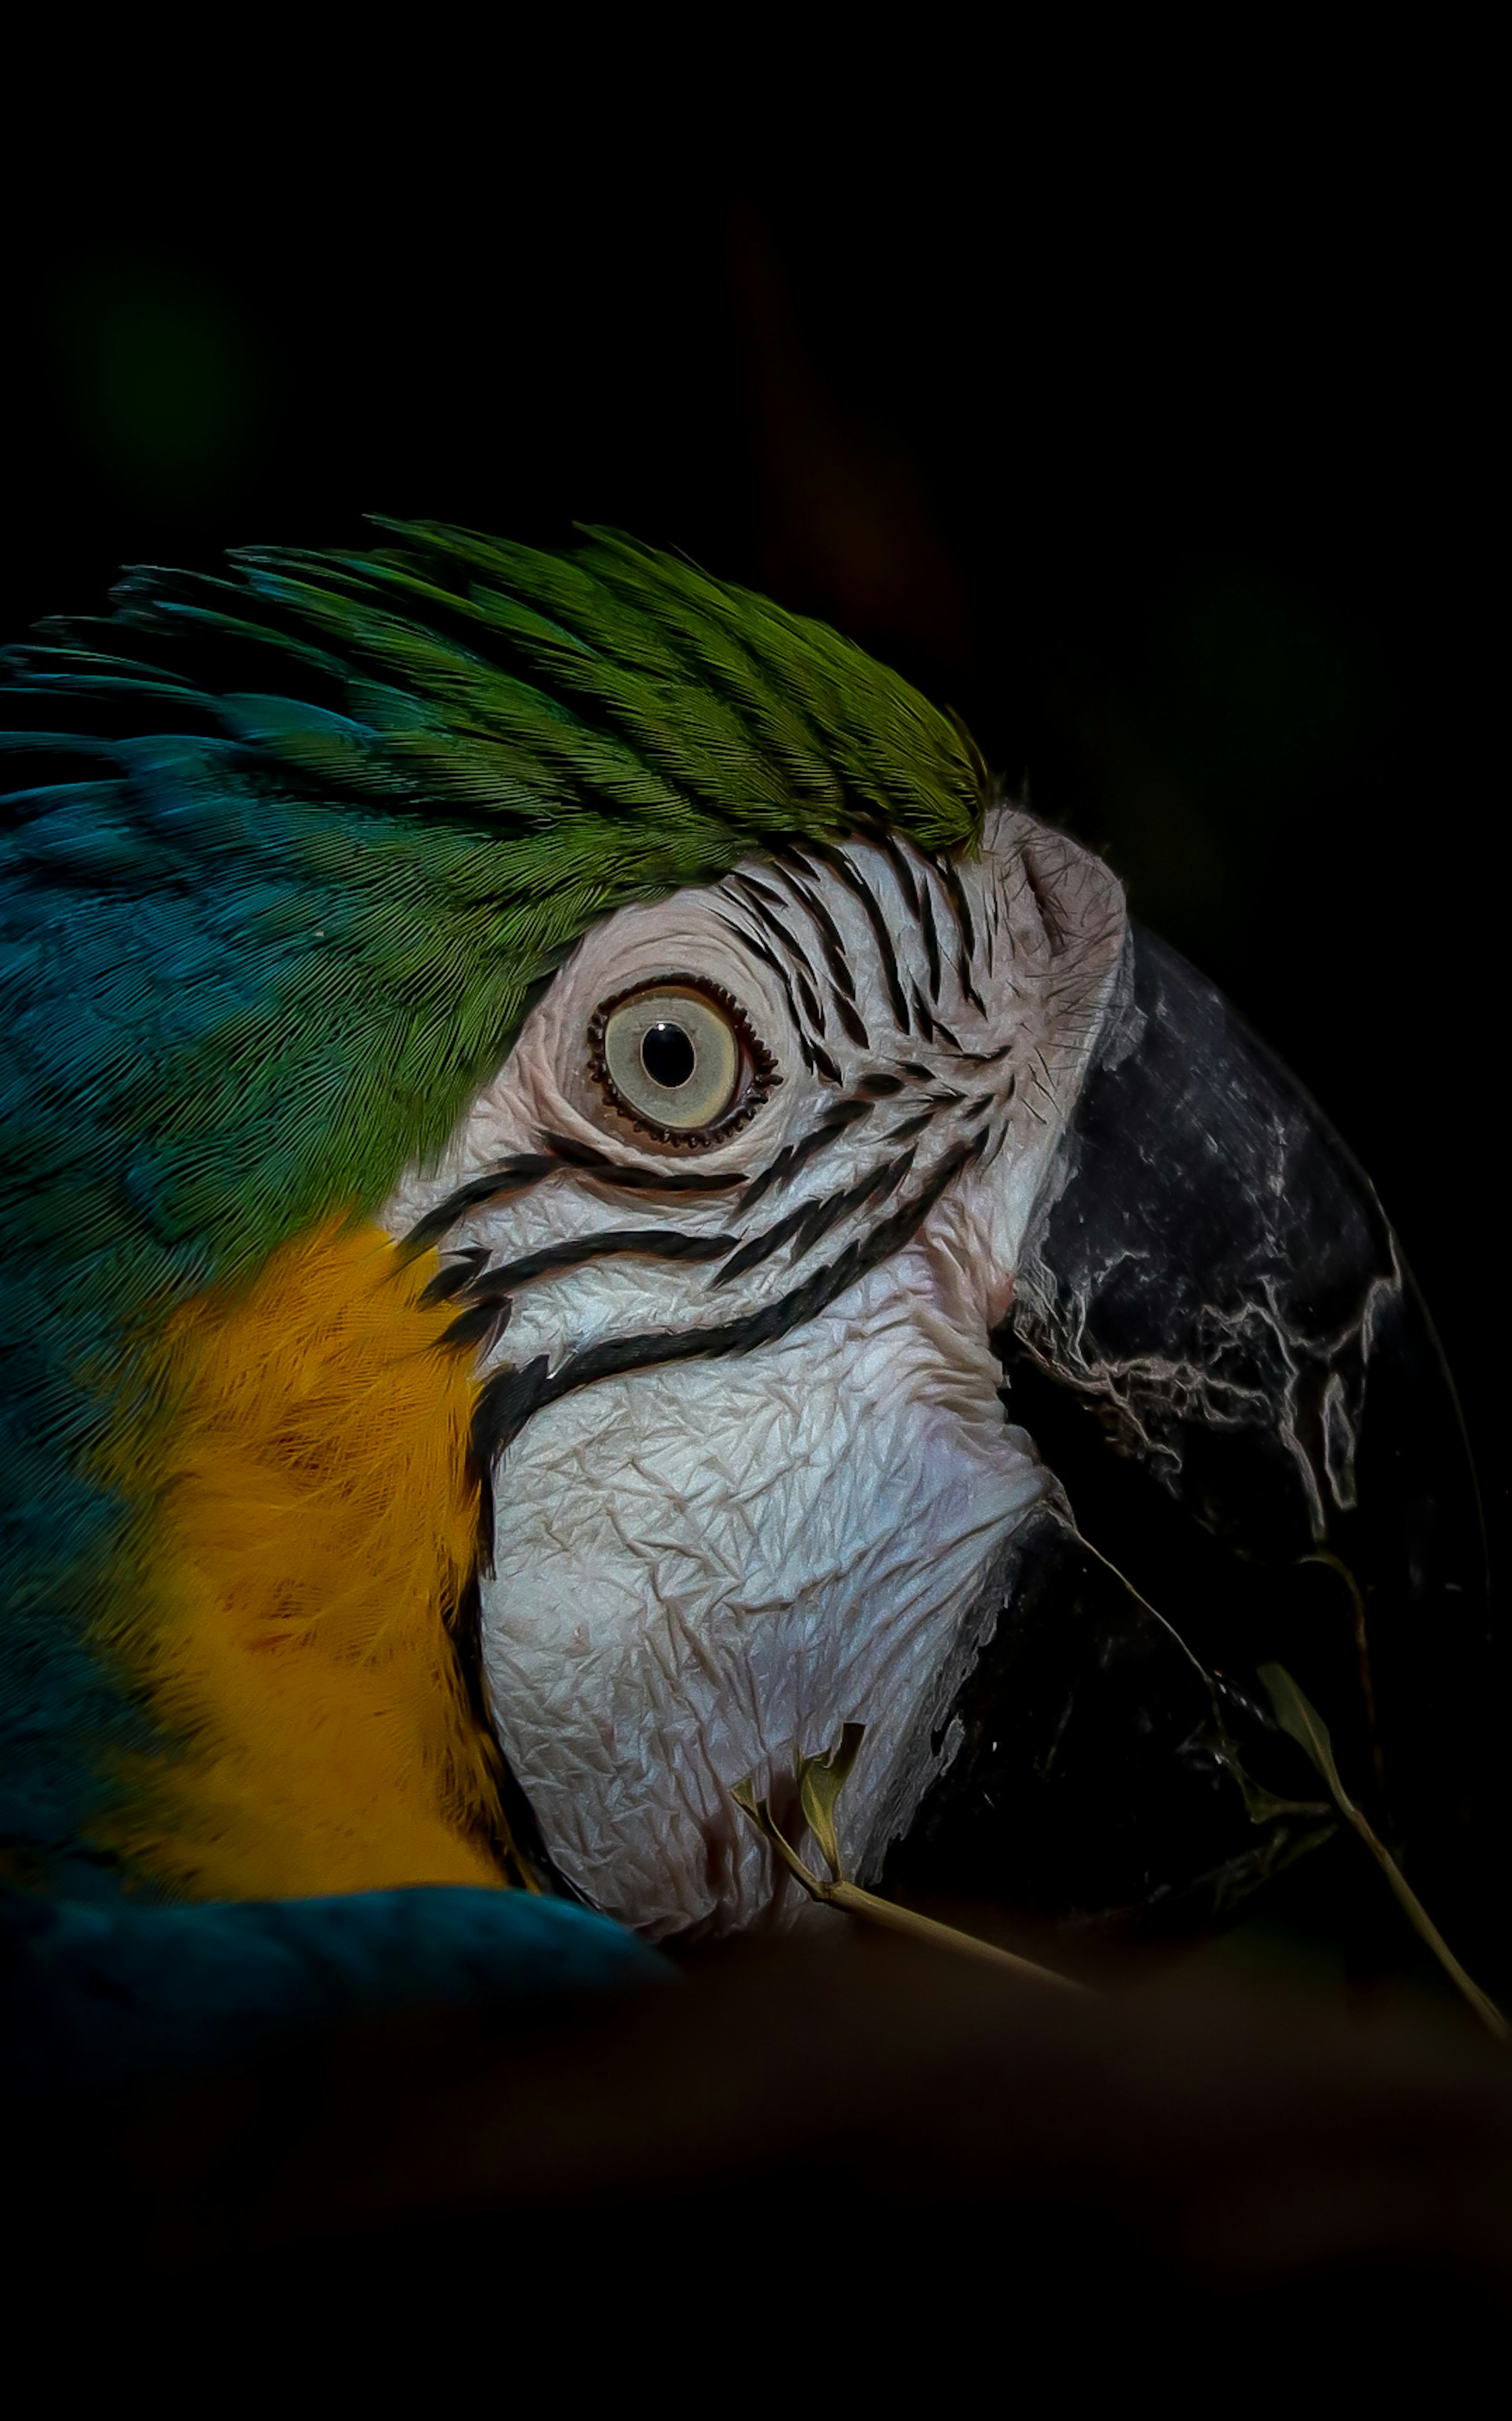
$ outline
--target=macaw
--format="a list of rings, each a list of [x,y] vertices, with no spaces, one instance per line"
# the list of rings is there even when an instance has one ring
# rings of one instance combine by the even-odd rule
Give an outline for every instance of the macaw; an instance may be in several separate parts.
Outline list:
[[[1482,1624],[1472,1486],[1438,1349],[1372,1190],[1318,1112],[1205,979],[1131,921],[1114,873],[996,786],[965,727],[835,633],[611,531],[553,554],[440,526],[385,522],[372,552],[241,550],[225,578],[134,570],[103,621],[56,623],[8,654],[1,976],[6,1022],[3,1788],[14,2063],[54,2083],[223,2054],[287,2025],[396,2000],[587,1991],[659,1976],[679,1945],[818,1917],[731,1795],[749,1777],[797,1840],[797,1764],[865,1726],[837,1816],[846,1870],[885,1893],[959,1895],[1065,1920],[1206,1926],[1328,1832],[1332,1813],[1287,1764],[1254,1670],[1280,1651],[1326,1700],[1359,1785],[1431,1859],[1457,1821],[1401,1743],[1473,1672]],[[1132,1490],[1159,1555],[1127,1570]]]

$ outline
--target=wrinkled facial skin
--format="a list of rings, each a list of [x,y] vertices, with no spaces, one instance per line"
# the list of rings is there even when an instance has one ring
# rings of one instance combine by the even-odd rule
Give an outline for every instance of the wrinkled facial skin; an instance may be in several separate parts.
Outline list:
[[[992,1585],[1009,1538],[1052,1485],[1024,1432],[1006,1423],[989,1336],[1005,1316],[1030,1211],[1119,988],[1127,919],[1115,878],[1066,838],[1006,807],[990,816],[981,854],[943,865],[901,844],[861,841],[740,867],[719,884],[619,913],[588,934],[553,982],[439,1165],[407,1177],[383,1215],[396,1236],[425,1221],[459,1273],[459,1303],[495,1299],[507,1327],[484,1341],[480,1365],[500,1405],[491,1566],[481,1574],[481,1651],[492,1721],[558,1869],[594,1903],[656,1939],[789,1921],[803,1903],[728,1797],[747,1774],[782,1804],[798,1756],[828,1750],[848,1720],[866,1724],[866,1746],[840,1805],[847,1871],[873,1876],[954,1742],[931,1737],[1002,1599]],[[728,1129],[690,1142],[636,1122],[603,1081],[604,1007],[659,982],[687,987],[739,1011],[748,1089]]]

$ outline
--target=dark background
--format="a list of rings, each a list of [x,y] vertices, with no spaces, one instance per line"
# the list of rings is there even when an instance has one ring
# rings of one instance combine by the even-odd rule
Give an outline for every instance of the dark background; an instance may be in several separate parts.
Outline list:
[[[0,215],[1,638],[47,612],[97,609],[122,561],[213,564],[226,543],[359,541],[373,508],[562,543],[575,519],[611,521],[835,621],[959,710],[1033,807],[1106,851],[1142,917],[1213,976],[1314,1091],[1374,1176],[1435,1314],[1466,1406],[1496,1553],[1504,1539],[1502,882],[1500,267],[1475,91],[1489,69],[1406,20],[1397,42],[1324,63],[1316,27],[1194,20],[1163,56],[1141,16],[1117,56],[1069,15],[1055,72],[1024,56],[1017,21],[854,21],[867,55],[816,75],[811,26],[694,18],[607,62],[590,20],[548,61],[512,20],[350,21],[333,74],[311,86],[313,25],[187,18],[157,51],[133,19],[111,56],[67,23],[35,70],[12,42]],[[883,2345],[927,2322],[932,2388],[958,2340],[1020,2356],[1034,2340],[1171,2366],[1213,2327],[1237,2379],[1269,2345],[1290,2389],[1330,2314],[1351,2376],[1368,2344],[1399,2369],[1404,2324],[1463,2352],[1458,2275],[1508,2274],[1504,2111],[1342,2032],[1320,2062],[1295,2007],[1230,2023],[1199,2002],[1028,2080],[1007,2013],[951,2014],[948,1960],[877,2009],[877,1985],[735,1968],[726,1997],[603,2046],[467,2065],[467,2044],[329,2053],[129,2124],[123,2154],[93,2111],[78,2164],[45,2132],[41,2168],[67,2202],[50,2270],[70,2278],[78,2207],[121,2210],[110,2241],[225,2269],[227,2311],[272,2313],[297,2272],[368,2300],[386,2355],[396,2315],[570,2297],[573,2359],[604,2288],[602,2244],[630,2254],[614,2356],[682,2326],[728,2307],[732,2223],[827,2270],[830,2215],[884,2197],[854,2240],[860,2280],[823,2304],[822,2358],[853,2366],[881,2274]],[[344,2092],[388,2182],[363,2224],[506,2195],[501,2229],[457,2223],[310,2261],[304,2230],[341,2229],[353,2158]],[[1173,2237],[1231,2261],[1237,2294],[1203,2305],[1186,2268],[1153,2269],[1139,2229],[1169,2206]],[[463,2104],[455,2180],[435,2149],[434,2079]],[[791,2378],[791,2294],[773,2260],[766,2319]],[[505,2180],[471,2150],[493,2101]],[[1310,2081],[1289,2099],[1266,2081],[1294,2053]],[[546,2181],[516,2174],[533,2123]],[[418,2096],[417,2153],[391,2120]],[[1275,2264],[1316,2268],[1278,2301]],[[945,2144],[970,2174],[935,2177]]]
[[[1501,1447],[1500,1000],[1502,740],[1492,728],[1493,325],[1476,143],[1405,60],[1392,91],[1348,73],[1314,97],[1302,71],[1242,110],[1251,64],[1184,61],[1193,96],[1082,99],[1072,75],[1047,130],[1033,87],[994,52],[879,100],[844,88],[726,126],[726,93],[609,134],[572,113],[569,66],[545,92],[483,60],[453,59],[446,120],[433,66],[389,104],[265,95],[232,117],[226,81],[198,107],[107,95],[86,127],[62,111],[9,169],[3,610],[8,636],[45,611],[96,609],[123,560],[211,564],[226,542],[358,540],[371,508],[560,543],[576,519],[611,521],[835,621],[957,708],[1036,810],[1100,847],[1129,884],[1133,909],[1216,978],[1327,1107],[1375,1179],[1435,1313],[1463,1397],[1496,1543],[1507,1494]]]

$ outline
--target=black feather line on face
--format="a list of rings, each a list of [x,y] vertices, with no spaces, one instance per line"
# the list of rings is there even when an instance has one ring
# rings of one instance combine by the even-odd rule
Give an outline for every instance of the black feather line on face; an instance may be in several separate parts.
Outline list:
[[[765,1192],[787,1183],[818,1152],[851,1126],[871,1113],[874,1103],[865,1099],[850,1098],[834,1105],[807,1134],[795,1143],[783,1147],[774,1156],[772,1162],[752,1180],[737,1207],[742,1215]]]
[[[733,1172],[723,1175],[679,1172],[625,1164],[612,1161],[593,1148],[569,1137],[548,1134],[542,1138],[552,1145],[559,1163],[583,1170],[594,1182],[623,1190],[677,1194],[709,1194],[730,1191],[747,1183],[747,1172]]]
[[[840,1022],[850,1039],[858,1049],[869,1050],[871,1046],[869,1032],[858,1010],[848,997],[832,985],[832,993]]]
[[[819,1238],[828,1232],[842,1215],[843,1195],[828,1198],[820,1197],[807,1205],[789,1249],[789,1258],[795,1264],[804,1257]]]
[[[888,1132],[885,1140],[890,1141],[898,1141],[917,1134],[930,1124],[933,1115],[932,1110],[926,1109],[901,1121]]]
[[[848,1000],[854,1002],[855,987],[839,930],[823,901],[813,889],[785,864],[779,862],[778,870],[795,897],[804,908],[818,935],[827,967],[834,988]]]
[[[764,902],[774,908],[786,905],[784,896],[752,873],[738,870],[730,879],[759,901]]]
[[[492,1474],[497,1459],[516,1438],[544,1398],[550,1373],[549,1358],[543,1353],[521,1367],[508,1367],[494,1374],[480,1390],[470,1428],[468,1476],[478,1493],[478,1570],[491,1574],[493,1568],[494,1507]]]
[[[459,1273],[466,1284],[466,1300],[476,1304],[505,1303],[517,1289],[542,1276],[604,1257],[632,1255],[678,1262],[694,1262],[722,1259],[740,1244],[740,1237],[725,1235],[705,1238],[670,1234],[657,1230],[608,1230],[546,1246],[493,1269]]]
[[[912,870],[892,833],[884,827],[879,827],[874,836],[876,844],[882,851],[891,866],[904,901],[916,922],[922,922],[918,890]]]
[[[434,1242],[471,1210],[490,1201],[503,1198],[532,1187],[561,1165],[554,1156],[515,1155],[486,1174],[466,1182],[429,1211],[409,1230],[404,1242],[412,1248],[422,1248]]]
[[[799,1231],[812,1206],[802,1204],[770,1228],[742,1245],[723,1270],[710,1280],[710,1289],[716,1289],[743,1274],[769,1257]]]
[[[810,1027],[821,1038],[827,1034],[827,1024],[821,1002],[812,985],[801,971],[795,971],[795,982],[799,997]]]
[[[420,1299],[422,1306],[430,1307],[449,1299],[469,1286],[487,1266],[490,1257],[486,1248],[469,1248],[449,1265],[441,1269],[423,1289]]]
[[[508,1325],[512,1311],[512,1301],[506,1295],[485,1297],[472,1304],[449,1323],[444,1335],[444,1343],[453,1350],[486,1350]]]
[[[817,981],[817,970],[789,928],[768,902],[780,899],[780,895],[771,893],[747,876],[737,876],[731,879],[747,897],[746,902],[752,912],[789,952],[796,964]]]
[[[990,1052],[972,1052],[961,1050],[956,1054],[966,1064],[975,1066],[986,1066],[997,1064],[1010,1054],[1014,1045],[1009,1041]]]
[[[873,1202],[886,1199],[910,1175],[917,1154],[912,1148],[875,1168],[849,1189],[812,1205],[791,1245],[791,1257],[795,1262],[811,1249],[814,1243],[838,1222]]]
[[[827,1054],[813,1042],[801,1016],[787,971],[774,953],[756,935],[728,916],[721,915],[719,922],[747,949],[776,975],[783,990],[791,1023],[805,1067],[812,1072],[818,1072],[834,1085],[842,1083],[840,1072]]]
[[[909,1008],[894,944],[881,905],[861,869],[836,846],[813,842],[803,854],[830,868],[862,903],[873,932],[895,1023],[903,1035],[912,1031]]]
[[[468,1212],[485,1204],[515,1195],[569,1167],[585,1172],[595,1182],[620,1189],[650,1193],[696,1195],[731,1191],[747,1183],[747,1171],[720,1175],[623,1166],[577,1139],[552,1135],[542,1138],[554,1146],[549,1154],[517,1155],[455,1190],[418,1220],[403,1239],[406,1248],[418,1250],[435,1243]],[[427,1288],[428,1300],[442,1300],[456,1289],[444,1272]]]
[[[931,1002],[938,1007],[942,979],[942,962],[940,944],[927,882],[920,886],[921,907],[920,922],[926,947],[928,986]]]
[[[551,1854],[533,1806],[500,1750],[494,1733],[483,1666],[480,1578],[491,1567],[492,1529],[492,1492],[486,1482],[479,1502],[488,1506],[488,1521],[480,1525],[479,1549],[473,1572],[448,1619],[459,1671],[475,1730],[494,1782],[502,1822],[478,1826],[478,1837],[506,1872],[514,1871],[524,1885],[584,1906],[585,1896],[560,1871]]]
[[[745,1243],[709,1282],[711,1290],[722,1287],[763,1262],[790,1242],[795,1261],[834,1225],[874,1200],[884,1200],[910,1174],[916,1155],[911,1150],[874,1167],[851,1187],[813,1203],[803,1204],[759,1236]]]
[[[960,944],[957,956],[956,972],[963,995],[984,1018],[988,1012],[971,974],[975,953],[975,935],[969,904],[958,867],[951,858],[944,856],[932,859],[956,919]],[[989,973],[990,976],[990,936],[988,940]]]

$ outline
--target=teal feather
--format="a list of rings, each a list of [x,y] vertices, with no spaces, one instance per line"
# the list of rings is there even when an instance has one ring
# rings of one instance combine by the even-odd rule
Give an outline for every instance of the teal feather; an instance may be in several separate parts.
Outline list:
[[[308,2039],[313,2030],[359,2016],[433,2004],[487,2007],[493,2021],[540,2005],[639,1990],[676,1978],[671,1963],[614,1921],[569,1902],[538,1896],[441,1886],[277,1901],[171,1906],[62,1904],[0,1889],[0,1968],[8,1987],[0,2011],[0,2107],[10,2120],[43,2099],[135,2085],[164,2072],[181,2075]]]

